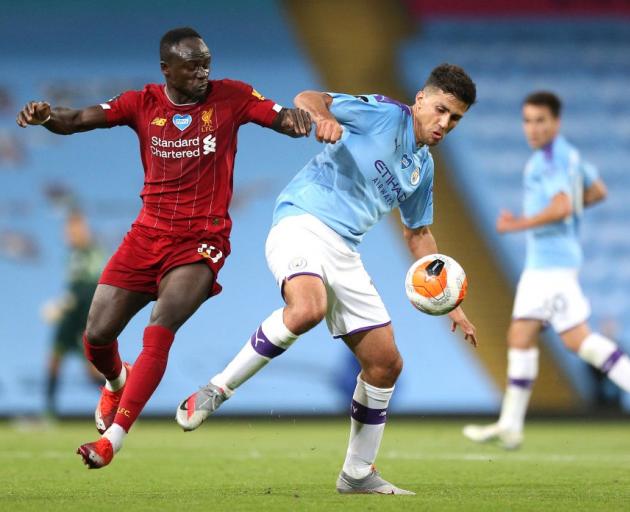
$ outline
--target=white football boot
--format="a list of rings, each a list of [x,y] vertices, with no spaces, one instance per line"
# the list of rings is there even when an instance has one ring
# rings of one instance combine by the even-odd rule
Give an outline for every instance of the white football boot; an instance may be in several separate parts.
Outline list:
[[[343,471],[339,475],[336,486],[337,491],[341,494],[374,494],[397,495],[415,495],[414,492],[399,488],[382,478],[376,469],[372,466],[372,470],[366,477],[359,479],[352,478]]]
[[[181,426],[184,431],[191,431],[199,427],[204,420],[211,414],[218,409],[221,404],[230,397],[232,393],[228,393],[223,389],[210,383],[198,391],[182,401],[178,407],[176,413],[176,421]]]
[[[514,450],[519,449],[523,441],[523,433],[520,431],[512,431],[501,428],[497,422],[489,425],[476,425],[472,424],[464,427],[462,432],[465,437],[474,442],[479,443],[483,443],[495,441],[505,450]]]

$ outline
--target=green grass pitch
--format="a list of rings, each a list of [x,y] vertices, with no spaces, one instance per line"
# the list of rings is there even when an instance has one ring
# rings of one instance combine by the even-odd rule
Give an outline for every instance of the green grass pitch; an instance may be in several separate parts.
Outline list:
[[[208,422],[194,433],[182,433],[174,422],[146,421],[138,423],[110,467],[88,471],[74,452],[78,444],[98,438],[91,421],[65,422],[46,430],[17,431],[9,422],[0,423],[0,510],[67,511],[168,511],[172,510],[235,511],[332,510],[355,511],[423,510],[430,511],[630,511],[630,429],[625,422],[543,421],[528,424],[525,445],[520,451],[507,453],[491,445],[480,446],[469,443],[459,433],[464,422],[393,418],[389,423],[377,463],[384,477],[400,486],[417,492],[417,496],[339,496],[333,487],[345,453],[348,431],[347,421],[280,420],[272,419],[255,421],[222,419]]]

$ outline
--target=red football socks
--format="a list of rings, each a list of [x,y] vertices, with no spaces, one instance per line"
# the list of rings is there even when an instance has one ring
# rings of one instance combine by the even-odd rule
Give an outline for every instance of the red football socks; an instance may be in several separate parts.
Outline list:
[[[135,362],[126,382],[124,390],[114,422],[128,432],[149,399],[158,386],[166,368],[169,351],[174,338],[174,332],[164,327],[156,325],[147,327],[144,332],[143,348]]]
[[[107,345],[91,345],[84,332],[83,337],[84,352],[85,356],[104,377],[108,380],[113,380],[120,376],[122,369],[122,362],[118,350],[118,344],[117,339]]]

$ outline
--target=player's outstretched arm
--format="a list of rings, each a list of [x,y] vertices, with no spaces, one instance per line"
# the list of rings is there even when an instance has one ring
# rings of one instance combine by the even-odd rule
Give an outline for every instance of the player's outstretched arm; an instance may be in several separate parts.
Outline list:
[[[92,130],[95,128],[104,128],[109,126],[106,121],[106,117],[103,109],[99,106],[93,106],[78,110],[60,107],[52,108],[48,102],[41,102],[31,101],[25,105],[23,109],[17,113],[16,122],[20,127],[25,128],[29,125],[41,125],[53,133],[65,135]]]
[[[308,112],[313,121],[316,125],[316,138],[319,142],[328,143],[335,143],[341,138],[343,131],[342,127],[329,110],[332,103],[332,97],[326,93],[315,91],[303,91],[294,98],[294,104],[299,108]]]
[[[308,137],[311,131],[312,121],[309,113],[299,108],[293,109],[289,109],[283,108],[278,114],[270,127],[278,132],[294,138],[304,137]]]
[[[602,179],[598,179],[585,189],[583,198],[584,206],[591,206],[605,199],[608,193],[607,188],[605,184]]]
[[[548,206],[539,213],[529,217],[516,217],[510,212],[506,210],[501,211],[496,223],[496,228],[499,233],[504,233],[525,230],[560,221],[572,214],[573,208],[569,197],[566,193],[562,192],[554,196]]]
[[[406,241],[410,251],[415,259],[419,259],[424,256],[430,254],[434,254],[438,252],[436,241],[429,228],[425,226],[413,229],[403,226],[403,235]],[[453,332],[459,327],[464,334],[464,339],[476,348],[477,344],[476,333],[476,328],[467,318],[461,306],[459,306],[448,314],[452,322],[451,331]]]

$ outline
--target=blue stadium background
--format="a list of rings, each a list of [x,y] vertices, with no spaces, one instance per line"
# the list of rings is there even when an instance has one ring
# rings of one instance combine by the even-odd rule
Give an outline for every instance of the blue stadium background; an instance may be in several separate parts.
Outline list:
[[[52,329],[40,319],[42,303],[63,293],[66,250],[63,241],[63,213],[51,198],[53,190],[74,190],[107,252],[113,252],[139,209],[142,172],[135,134],[125,127],[60,138],[36,127],[21,131],[13,121],[18,108],[30,99],[52,99],[56,105],[79,106],[98,103],[124,90],[161,80],[156,44],[163,32],[177,25],[192,25],[204,36],[213,54],[211,75],[248,81],[265,95],[288,107],[299,90],[324,88],[280,2],[247,2],[187,2],[191,15],[176,14],[164,3],[152,3],[150,10],[122,4],[84,8],[77,2],[61,3],[52,8],[42,1],[5,7],[0,22],[0,45],[3,49],[0,103],[0,320],[3,336],[0,355],[0,415],[37,413],[42,410],[46,360]],[[498,238],[492,230],[500,206],[520,210],[520,173],[529,153],[521,135],[519,105],[523,96],[533,88],[550,87],[566,99],[566,133],[601,170],[612,191],[608,203],[588,213],[584,228],[587,261],[582,281],[593,303],[595,323],[611,316],[621,321],[620,339],[629,340],[630,243],[628,233],[630,179],[625,168],[630,157],[627,84],[630,77],[630,33],[627,22],[602,19],[547,22],[530,19],[508,22],[481,17],[471,21],[431,19],[399,48],[400,70],[410,98],[433,66],[445,60],[460,63],[478,83],[479,103],[446,144],[444,151],[474,217],[514,283],[522,263],[522,237]],[[267,314],[281,305],[281,298],[265,265],[263,247],[276,194],[319,147],[314,140],[292,140],[253,125],[241,128],[235,174],[233,249],[221,276],[225,292],[209,302],[179,331],[164,381],[145,410],[158,414],[172,414],[176,402],[223,367]],[[398,342],[406,364],[393,405],[394,411],[412,413],[488,413],[497,409],[500,393],[468,346],[450,332],[447,320],[420,315],[405,301],[402,281],[411,259],[392,223],[384,222],[368,235],[361,249],[364,261],[392,316]],[[319,326],[239,391],[222,414],[340,413],[346,409],[356,370],[345,347]],[[89,384],[79,356],[65,362],[59,399],[62,414],[83,414],[92,411],[98,392]],[[129,325],[119,340],[125,358],[133,361],[139,350],[148,307]],[[559,355],[576,382],[582,382],[585,369],[575,358]],[[25,17],[46,20],[24,26]]]

